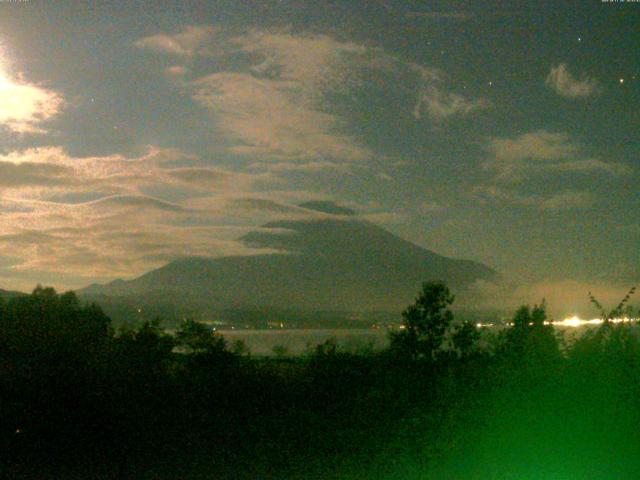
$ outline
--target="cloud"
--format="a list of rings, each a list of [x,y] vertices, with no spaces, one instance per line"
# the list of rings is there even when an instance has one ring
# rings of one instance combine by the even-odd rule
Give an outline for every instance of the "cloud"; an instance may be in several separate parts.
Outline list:
[[[308,93],[296,82],[258,78],[248,73],[216,73],[193,82],[195,100],[208,108],[220,118],[220,127],[232,144],[228,150],[240,154],[280,159],[299,160],[329,158],[358,161],[371,157],[371,152],[359,144],[350,136],[339,133],[340,122],[337,116],[318,110],[310,100]]]
[[[558,211],[590,208],[597,201],[597,197],[590,192],[573,190],[550,194],[536,194],[526,193],[516,190],[494,185],[479,185],[473,188],[473,194],[478,198],[482,200],[488,200],[505,204],[516,205],[535,208],[541,211]]]
[[[449,91],[442,82],[446,77],[443,72],[403,60],[376,47],[338,39],[325,35],[293,32],[289,29],[249,29],[244,31],[219,29],[210,31],[206,42],[192,42],[190,49],[176,36],[185,34],[186,30],[174,35],[160,34],[137,41],[138,46],[158,52],[172,52],[193,62],[202,60],[189,71],[209,72],[189,80],[185,66],[169,65],[164,73],[181,84],[187,94],[211,113],[212,130],[222,134],[228,150],[236,154],[273,161],[320,163],[326,161],[359,162],[376,156],[351,130],[348,103],[372,86],[372,78],[384,78],[397,88],[390,87],[388,91],[398,93],[398,102],[408,88],[413,92],[413,113],[416,118],[427,117],[437,123],[487,107],[486,100],[473,100]],[[217,68],[203,57],[212,53],[204,46],[207,42],[216,45]]]
[[[491,140],[490,149],[495,156],[496,160],[509,162],[532,158],[544,160],[554,160],[577,154],[578,148],[575,144],[571,142],[568,135],[561,133],[554,133],[543,130],[539,130],[534,132],[523,134],[515,138],[500,138],[496,137]]]
[[[436,12],[424,12],[412,11],[405,14],[406,18],[412,19],[416,18],[432,20],[455,20],[459,21],[470,20],[472,17],[472,15],[466,12],[446,12],[442,11]]]
[[[545,167],[549,170],[555,170],[561,172],[599,172],[617,176],[630,173],[631,169],[624,164],[612,162],[607,162],[593,158],[587,158],[571,161],[566,161],[550,164]]]
[[[420,95],[413,111],[414,118],[420,120],[424,111],[429,117],[436,121],[440,121],[445,120],[453,116],[460,116],[467,115],[475,111],[487,108],[488,103],[485,99],[470,100],[463,96],[455,93],[446,92],[435,86],[428,86]]]
[[[284,204],[255,194],[230,192],[212,197],[173,202],[147,195],[115,195],[81,203],[68,203],[33,200],[3,200],[3,207],[9,206],[0,218],[0,257],[12,257],[12,264],[2,268],[13,277],[29,272],[33,275],[56,273],[78,277],[77,283],[69,286],[80,286],[96,279],[108,280],[121,276],[130,277],[161,266],[178,257],[191,255],[214,257],[226,255],[248,255],[274,252],[270,250],[252,248],[236,240],[244,234],[270,219],[312,217],[313,213],[301,208]]]
[[[429,214],[446,210],[446,207],[439,202],[435,201],[426,201],[418,204],[418,212],[421,214]]]
[[[565,97],[574,99],[578,98],[591,96],[600,93],[600,88],[597,81],[586,76],[579,80],[573,77],[565,63],[562,63],[557,66],[552,68],[545,81],[545,85],[555,91],[560,95]]]
[[[60,112],[64,104],[62,97],[56,92],[22,80],[12,80],[0,72],[0,125],[12,132],[19,133],[44,133],[41,124],[55,116]]]
[[[226,40],[226,53],[247,56],[251,59],[240,71],[215,72],[195,80],[188,85],[195,101],[209,109],[219,120],[220,127],[231,144],[228,149],[238,154],[294,161],[330,158],[345,161],[359,161],[372,156],[372,152],[362,145],[351,135],[343,133],[347,126],[345,121],[330,109],[327,94],[337,89],[347,89],[357,70],[367,61],[368,48],[349,42],[341,42],[324,35],[295,35],[285,31],[270,32],[251,30]]]
[[[150,145],[142,156],[134,157],[125,157],[121,155],[98,157],[70,157],[61,147],[43,147],[14,151],[0,157],[0,189],[10,189],[12,196],[27,199],[50,199],[54,196],[85,193],[93,193],[100,196],[123,194],[140,194],[147,189],[158,188],[172,189],[188,196],[198,191],[211,193],[229,190],[250,190],[256,182],[268,183],[278,181],[271,173],[246,173],[229,171],[215,167],[183,164],[197,162],[197,158],[174,149],[159,149]]]
[[[67,185],[72,182],[72,173],[69,168],[60,165],[41,163],[24,162],[19,164],[5,161],[0,161],[0,189],[5,188],[13,188],[25,186],[42,185]]]
[[[181,256],[195,255],[200,256],[245,255],[274,252],[270,250],[250,248],[235,239],[269,220],[285,218],[310,218],[320,215],[292,205],[288,201],[297,198],[314,198],[310,193],[290,191],[258,194],[254,189],[258,182],[278,182],[271,172],[241,173],[203,164],[203,160],[173,149],[150,147],[140,156],[71,157],[60,147],[43,147],[11,152],[0,157],[0,258],[12,258],[11,264],[1,266],[4,277],[16,279],[33,278],[52,278],[68,287],[77,287],[93,281],[138,275]]]
[[[174,66],[167,67],[165,70],[166,75],[171,76],[169,77],[180,78],[186,76],[190,71],[188,68],[180,65],[172,65]]]
[[[159,34],[145,37],[135,42],[135,46],[139,48],[170,55],[191,57],[197,54],[205,54],[210,52],[211,43],[213,37],[216,32],[215,28],[207,26],[185,26],[180,32],[173,34]]]
[[[487,148],[491,156],[483,163],[484,168],[495,172],[495,180],[505,182],[519,181],[530,175],[550,172],[583,173],[598,172],[613,175],[628,174],[629,168],[623,164],[612,162],[607,162],[593,158],[581,158],[582,147],[571,139],[567,134],[549,132],[545,130],[534,131],[513,138],[495,137],[489,140]]]
[[[179,205],[149,196],[141,195],[116,195],[106,197],[80,205],[85,208],[93,208],[98,207],[101,209],[108,209],[109,212],[120,211],[119,214],[124,209],[128,209],[132,208],[138,210],[143,210],[147,211],[152,210],[163,212],[181,212],[186,210]]]
[[[562,210],[583,209],[592,206],[596,201],[595,197],[591,192],[573,191],[566,191],[543,198],[537,200],[532,203],[536,204],[541,210],[554,211]],[[534,196],[532,200],[536,200]]]
[[[408,70],[417,75],[417,99],[413,108],[413,117],[417,120],[421,120],[426,112],[427,117],[437,124],[454,116],[464,116],[489,107],[489,102],[485,99],[481,98],[473,100],[457,93],[451,92],[444,88],[443,85],[447,79],[446,74],[440,70],[413,63],[407,64]]]
[[[377,178],[386,181],[393,181],[394,179],[395,178],[385,172],[379,172],[375,175],[376,177]]]
[[[249,165],[249,170],[276,172],[297,172],[308,173],[331,172],[350,175],[353,174],[352,168],[349,164],[345,163],[326,161],[311,161],[303,163],[295,162],[280,161],[278,162],[255,162]]]
[[[375,224],[384,226],[391,225],[402,225],[407,223],[409,219],[409,215],[405,213],[397,212],[376,212],[357,216],[360,218]]]

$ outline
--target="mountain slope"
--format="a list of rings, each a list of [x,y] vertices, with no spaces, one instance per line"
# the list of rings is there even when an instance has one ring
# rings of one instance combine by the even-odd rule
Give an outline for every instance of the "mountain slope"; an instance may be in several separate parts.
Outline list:
[[[104,286],[92,285],[80,293],[87,297],[101,296],[144,299],[144,303],[160,301],[194,312],[236,309],[275,308],[293,310],[358,311],[371,310],[396,311],[412,300],[424,280],[443,280],[457,291],[477,280],[493,281],[497,278],[496,272],[480,263],[444,257],[402,239],[379,227],[354,217],[348,209],[343,210],[326,218],[301,221],[279,221],[266,224],[262,230],[245,235],[240,240],[253,247],[276,249],[286,253],[278,254],[213,258],[181,258],[131,281],[117,281]],[[313,205],[315,209],[325,211],[327,205]]]
[[[3,300],[8,300],[12,298],[26,295],[25,293],[16,291],[11,291],[0,289],[0,298],[5,299]]]

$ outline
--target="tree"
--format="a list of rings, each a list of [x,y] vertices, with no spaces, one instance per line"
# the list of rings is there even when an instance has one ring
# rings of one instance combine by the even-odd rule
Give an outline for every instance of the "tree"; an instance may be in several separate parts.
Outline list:
[[[598,310],[601,318],[603,322],[601,327],[606,328],[610,326],[612,320],[619,318],[626,314],[632,314],[632,310],[628,303],[635,292],[636,286],[632,286],[625,296],[613,310],[607,311],[590,291],[588,295],[591,302]]]
[[[287,356],[289,352],[287,347],[283,345],[278,344],[278,345],[273,346],[272,351],[274,355],[278,358],[283,358]]]
[[[414,359],[422,358],[434,360],[442,348],[445,335],[450,326],[453,319],[453,314],[449,308],[455,298],[443,282],[425,282],[414,303],[405,309],[402,313],[403,321],[401,331],[391,333],[391,346],[393,350],[407,355]]]
[[[158,376],[166,371],[174,344],[173,338],[165,333],[161,327],[159,318],[155,318],[151,321],[145,321],[137,330],[124,325],[120,328],[114,344],[115,356],[112,360],[117,362],[123,370],[128,372],[130,376]]]
[[[622,323],[616,324],[613,320],[625,317],[632,318],[635,316],[629,301],[637,289],[634,285],[613,310],[608,310],[597,300],[590,291],[588,295],[591,302],[597,309],[602,323],[598,329],[589,331],[583,335],[573,348],[571,353],[573,357],[596,358],[600,356],[611,358],[618,357],[623,354],[633,357],[634,352],[637,352],[639,343],[628,324]]]
[[[176,337],[179,344],[187,345],[194,353],[217,353],[224,352],[227,346],[227,342],[221,335],[215,334],[204,324],[191,319],[185,319],[182,323],[180,327],[176,333]]]
[[[545,324],[547,318],[545,300],[539,305],[534,305],[533,309],[528,305],[521,306],[514,315],[511,328],[505,331],[502,353],[510,357],[518,364],[533,362],[542,363],[558,360],[560,356],[560,350],[553,326]]]
[[[44,358],[75,358],[79,364],[87,361],[86,357],[93,357],[97,351],[103,349],[111,337],[110,318],[96,305],[81,305],[75,293],[69,291],[59,296],[54,289],[37,286],[31,295],[15,297],[8,302],[0,319],[0,337],[9,349],[16,355],[22,357],[25,362],[46,365],[50,363]]]
[[[452,336],[453,345],[461,357],[467,357],[474,353],[478,342],[480,338],[480,333],[477,327],[472,323],[468,321],[465,321],[458,326]]]

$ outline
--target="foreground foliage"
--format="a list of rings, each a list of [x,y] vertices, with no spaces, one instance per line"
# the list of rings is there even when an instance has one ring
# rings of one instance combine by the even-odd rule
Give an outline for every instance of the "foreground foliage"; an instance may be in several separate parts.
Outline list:
[[[0,304],[0,476],[6,478],[80,478],[379,479],[640,478],[640,433],[635,427],[640,419],[640,339],[636,326],[607,323],[562,349],[553,327],[545,324],[545,306],[523,307],[516,312],[510,327],[481,344],[477,329],[472,324],[456,322],[449,308],[454,298],[443,283],[424,284],[414,304],[403,313],[404,329],[392,337],[388,351],[348,353],[329,340],[303,357],[250,358],[239,344],[230,348],[223,338],[197,322],[185,321],[175,335],[167,335],[156,321],[114,331],[100,307],[81,304],[72,292],[59,295],[53,290],[39,287],[30,295]]]

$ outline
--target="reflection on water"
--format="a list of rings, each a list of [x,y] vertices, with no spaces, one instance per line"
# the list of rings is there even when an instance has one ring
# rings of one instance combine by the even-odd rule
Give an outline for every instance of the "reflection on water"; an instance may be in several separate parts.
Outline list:
[[[377,350],[386,346],[388,342],[388,334],[386,329],[284,329],[262,330],[226,330],[219,332],[230,342],[240,340],[244,341],[253,355],[274,355],[274,350],[291,355],[301,354],[309,349],[330,339],[335,339],[338,346],[342,349],[353,352],[369,348]]]
[[[273,355],[277,353],[285,355],[299,355],[330,339],[334,339],[341,349],[351,352],[357,352],[367,349],[380,350],[388,345],[388,330],[384,328],[376,329],[295,329],[278,328],[274,329],[246,329],[224,330],[218,330],[230,343],[241,339],[249,348],[251,353],[255,355]],[[581,327],[592,327],[604,323],[601,319],[584,320],[575,316],[558,321],[550,321],[544,323],[563,329],[581,329]],[[509,323],[477,323],[477,328],[504,328]],[[635,322],[639,320],[626,318],[613,319],[611,323],[620,323]]]

